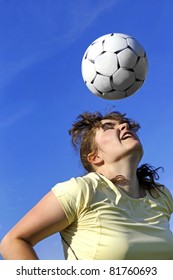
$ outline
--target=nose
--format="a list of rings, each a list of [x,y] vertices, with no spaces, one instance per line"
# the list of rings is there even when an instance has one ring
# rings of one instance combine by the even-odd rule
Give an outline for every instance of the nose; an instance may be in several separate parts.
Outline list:
[[[127,123],[120,123],[119,126],[119,128],[121,131],[126,129],[127,131],[129,128],[129,124]]]

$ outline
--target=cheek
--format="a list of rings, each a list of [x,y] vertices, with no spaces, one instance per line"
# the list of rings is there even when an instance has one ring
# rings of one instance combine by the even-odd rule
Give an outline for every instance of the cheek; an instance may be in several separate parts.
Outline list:
[[[108,131],[103,133],[105,134],[104,135],[100,135],[96,136],[96,139],[95,139],[97,147],[101,149],[103,149],[107,147],[107,146],[111,146],[111,144],[117,142],[117,140],[115,136],[115,133]]]

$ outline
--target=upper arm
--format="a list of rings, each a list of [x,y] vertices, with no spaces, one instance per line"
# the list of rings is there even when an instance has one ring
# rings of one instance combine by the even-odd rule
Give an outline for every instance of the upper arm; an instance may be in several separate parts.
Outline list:
[[[9,234],[14,237],[22,239],[28,242],[32,245],[34,245],[41,240],[57,232],[62,230],[68,226],[68,221],[65,214],[63,209],[60,203],[51,190],[50,192],[43,197],[17,224],[12,229]]]

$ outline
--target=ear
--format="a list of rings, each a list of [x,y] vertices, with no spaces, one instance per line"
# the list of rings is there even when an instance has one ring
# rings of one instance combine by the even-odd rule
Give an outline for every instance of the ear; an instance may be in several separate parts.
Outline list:
[[[97,165],[102,165],[103,163],[103,159],[101,159],[101,157],[97,154],[89,153],[87,157],[87,159],[90,163],[99,166]]]

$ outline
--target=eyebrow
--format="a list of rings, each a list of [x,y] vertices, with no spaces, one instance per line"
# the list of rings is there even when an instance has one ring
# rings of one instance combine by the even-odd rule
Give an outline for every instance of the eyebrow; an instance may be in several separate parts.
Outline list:
[[[101,121],[101,126],[105,124],[108,124],[115,125],[121,122],[117,121],[111,120],[113,121],[109,120],[107,120],[107,121],[103,123]]]

